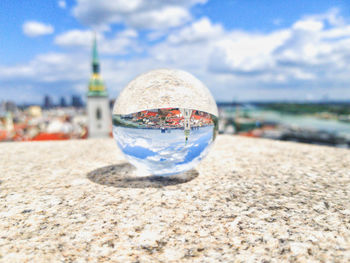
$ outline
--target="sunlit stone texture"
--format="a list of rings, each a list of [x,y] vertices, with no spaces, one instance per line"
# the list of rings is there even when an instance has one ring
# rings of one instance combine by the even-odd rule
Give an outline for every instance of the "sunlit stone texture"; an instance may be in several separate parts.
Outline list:
[[[159,69],[144,74],[131,81],[121,93],[114,105],[113,114],[113,135],[118,145],[130,163],[137,167],[140,174],[159,175],[165,176],[184,172],[194,167],[207,153],[216,136],[217,130],[217,106],[208,89],[197,79],[187,72],[176,70]]]

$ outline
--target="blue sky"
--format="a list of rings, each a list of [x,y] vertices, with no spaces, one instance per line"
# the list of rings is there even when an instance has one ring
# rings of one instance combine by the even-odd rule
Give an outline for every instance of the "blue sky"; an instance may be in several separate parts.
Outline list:
[[[184,171],[191,167],[205,156],[210,148],[213,137],[213,126],[202,127],[197,130],[192,130],[186,144],[184,131],[179,129],[173,129],[170,137],[169,134],[162,134],[160,129],[148,129],[147,131],[143,129],[134,129],[114,126],[113,132],[119,147],[126,155],[129,160],[140,169],[145,169],[153,174],[155,173],[163,175],[168,174],[173,174],[177,171]]]
[[[49,0],[0,0],[0,100],[12,100],[18,102],[41,102],[43,95],[48,94],[55,98],[77,94],[85,95],[90,71],[90,52],[92,30],[98,34],[102,73],[111,98],[116,97],[122,88],[133,78],[143,72],[160,67],[185,69],[195,75],[207,85],[217,100],[293,100],[350,99],[350,2],[345,0],[324,1],[308,0],[281,1],[237,0],[117,0],[113,1],[107,0]]]

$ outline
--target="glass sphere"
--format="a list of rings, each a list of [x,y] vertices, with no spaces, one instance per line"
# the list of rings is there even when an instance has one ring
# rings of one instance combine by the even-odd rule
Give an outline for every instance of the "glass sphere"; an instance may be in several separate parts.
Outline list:
[[[202,82],[189,73],[179,70],[159,69],[142,74],[130,82],[122,91],[114,104],[113,113],[113,135],[119,147],[129,162],[135,166],[143,174],[165,176],[181,173],[191,169],[206,155],[216,136],[218,123],[218,111],[215,101],[209,91]]]

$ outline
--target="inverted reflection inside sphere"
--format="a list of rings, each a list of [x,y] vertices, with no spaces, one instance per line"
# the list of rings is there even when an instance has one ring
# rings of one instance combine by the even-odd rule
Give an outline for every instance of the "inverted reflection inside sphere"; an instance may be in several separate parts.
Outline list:
[[[194,167],[207,153],[217,134],[217,110],[215,102],[206,88],[201,82],[188,73],[177,70],[155,70],[140,76],[131,82],[120,95],[115,104],[113,112],[113,135],[119,147],[125,155],[129,162],[135,166],[144,174],[160,175],[165,176],[184,172]],[[192,105],[199,108],[191,107]]]
[[[130,162],[137,167],[151,174],[158,175],[169,175],[183,172],[190,169],[200,161],[206,154],[216,135],[217,118],[210,114],[200,111],[188,109],[171,108],[148,110],[126,115],[113,115],[113,133],[118,145]]]

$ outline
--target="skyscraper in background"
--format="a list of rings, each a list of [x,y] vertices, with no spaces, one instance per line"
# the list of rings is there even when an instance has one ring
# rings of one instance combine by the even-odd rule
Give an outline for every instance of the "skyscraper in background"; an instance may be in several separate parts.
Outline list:
[[[59,103],[60,107],[66,107],[67,105],[65,98],[66,97],[61,97],[60,100],[60,105]]]
[[[81,108],[83,105],[83,103],[80,96],[76,95],[72,95],[72,101],[71,105],[76,108]]]
[[[49,95],[45,95],[44,98],[43,104],[43,108],[48,109],[53,107],[52,99]]]

